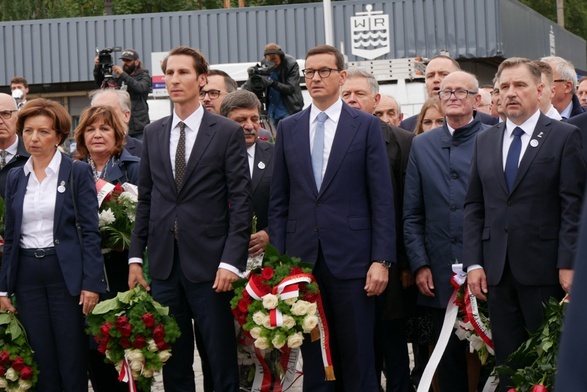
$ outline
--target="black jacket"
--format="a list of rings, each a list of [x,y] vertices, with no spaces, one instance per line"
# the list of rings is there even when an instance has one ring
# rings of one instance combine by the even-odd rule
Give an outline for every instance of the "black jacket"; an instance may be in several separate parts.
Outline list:
[[[18,140],[17,153],[12,158],[0,172],[0,196],[4,199],[7,178],[8,172],[13,168],[24,166],[28,159],[29,159],[30,155],[26,150],[22,138],[18,136]]]
[[[125,89],[129,93],[131,100],[131,117],[128,126],[129,126],[128,135],[134,135],[142,134],[144,127],[150,123],[149,114],[149,110],[147,102],[148,95],[152,90],[152,81],[148,70],[139,67],[131,76],[124,71],[116,80],[116,88]],[[101,68],[94,68],[94,79],[100,88],[104,79],[104,76]]]
[[[280,93],[283,101],[290,115],[298,112],[302,110],[304,106],[303,98],[300,85],[300,72],[298,63],[291,55],[283,55],[281,64],[277,69],[279,77],[278,76],[278,81],[274,81],[271,87]],[[242,87],[250,91],[254,91],[248,84],[248,80]],[[266,60],[262,60],[261,63],[265,64]],[[266,105],[270,105],[268,101]]]

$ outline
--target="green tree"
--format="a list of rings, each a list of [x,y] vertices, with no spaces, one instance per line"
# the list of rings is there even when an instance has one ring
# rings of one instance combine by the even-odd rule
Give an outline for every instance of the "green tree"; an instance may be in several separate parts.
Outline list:
[[[583,0],[564,0],[565,20],[565,28],[569,31],[587,40],[587,1]],[[521,0],[519,1],[551,20],[556,22],[557,18],[556,0]]]

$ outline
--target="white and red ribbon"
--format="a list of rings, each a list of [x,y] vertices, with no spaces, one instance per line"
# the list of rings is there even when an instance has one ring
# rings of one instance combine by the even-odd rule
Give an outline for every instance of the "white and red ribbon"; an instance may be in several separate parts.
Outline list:
[[[127,383],[128,385],[129,392],[137,392],[137,390],[135,382],[127,359],[125,355],[122,361],[122,365],[119,374],[118,380]]]

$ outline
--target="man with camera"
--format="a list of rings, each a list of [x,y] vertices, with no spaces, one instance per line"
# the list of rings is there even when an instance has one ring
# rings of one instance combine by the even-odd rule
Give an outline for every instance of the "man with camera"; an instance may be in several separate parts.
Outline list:
[[[94,77],[97,84],[100,88],[110,87],[125,90],[129,93],[131,100],[131,117],[128,126],[128,133],[131,137],[142,140],[144,127],[150,123],[147,100],[149,94],[152,90],[152,81],[148,70],[143,68],[140,60],[138,52],[132,49],[126,49],[120,58],[124,66],[113,65],[111,54],[107,60],[108,55],[104,55],[102,50],[95,60]]]
[[[264,58],[258,66],[249,68],[249,78],[243,86],[243,88],[255,93],[265,105],[268,117],[272,120],[274,125],[277,126],[278,122],[286,117],[302,110],[304,104],[300,84],[300,74],[299,67],[295,59],[291,56],[284,53],[279,45],[273,43],[265,45],[264,52]]]

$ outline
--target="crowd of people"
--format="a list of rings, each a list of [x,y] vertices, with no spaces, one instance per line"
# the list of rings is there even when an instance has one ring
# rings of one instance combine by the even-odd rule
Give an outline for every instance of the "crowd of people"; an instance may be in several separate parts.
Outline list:
[[[510,58],[501,62],[492,85],[480,87],[475,75],[461,70],[458,62],[446,56],[433,57],[427,64],[425,82],[428,98],[418,114],[404,119],[400,103],[392,96],[380,94],[377,80],[363,68],[346,68],[341,51],[324,44],[308,50],[303,71],[277,44],[268,44],[263,54],[271,72],[263,77],[267,108],[246,84],[242,90],[225,72],[210,69],[201,53],[184,45],[171,50],[161,65],[174,113],[149,124],[141,100],[148,89],[137,51],[123,51],[123,67],[112,67],[128,88],[96,89],[74,132],[76,151],[71,157],[59,149],[71,131],[71,119],[62,105],[48,99],[25,99],[28,86],[20,77],[12,80],[24,94],[0,94],[0,192],[6,203],[6,232],[0,276],[0,310],[17,312],[31,341],[39,371],[38,391],[86,391],[88,376],[95,391],[126,391],[113,366],[106,363],[84,331],[84,318],[98,302],[140,284],[150,291],[154,299],[171,310],[182,332],[163,371],[164,388],[169,391],[195,391],[193,356],[196,346],[202,361],[205,391],[240,391],[233,315],[230,310],[232,284],[243,274],[248,256],[258,256],[270,245],[313,266],[328,324],[335,381],[326,381],[320,341],[302,344],[304,391],[381,391],[381,374],[385,375],[387,392],[413,392],[439,336],[451,293],[452,263],[463,263],[473,295],[488,301],[497,365],[519,366],[507,357],[544,321],[543,303],[571,291],[586,177],[586,152],[582,146],[582,133],[587,132],[587,116],[574,67],[567,60],[552,56],[537,60]],[[139,197],[130,249],[101,254],[96,182],[137,184]],[[453,334],[442,356],[432,388],[436,392],[480,391],[490,373],[469,350],[466,343]],[[278,126],[276,137],[260,126],[265,109]],[[313,103],[302,111],[300,76],[304,79]],[[407,342],[412,343],[416,368],[410,370]],[[508,376],[500,377],[500,391],[512,387]],[[144,253],[148,255],[150,284],[144,277]],[[252,215],[257,216],[257,231],[251,234]]]

